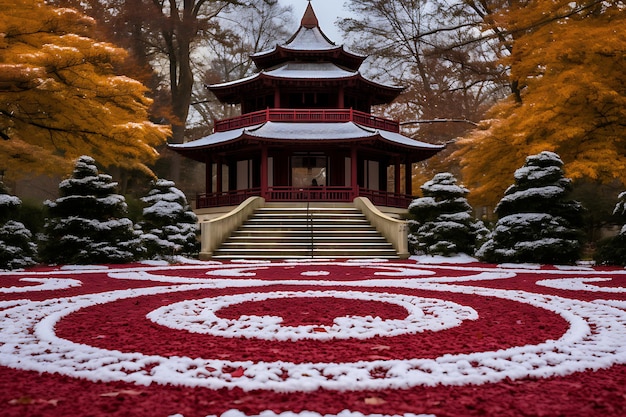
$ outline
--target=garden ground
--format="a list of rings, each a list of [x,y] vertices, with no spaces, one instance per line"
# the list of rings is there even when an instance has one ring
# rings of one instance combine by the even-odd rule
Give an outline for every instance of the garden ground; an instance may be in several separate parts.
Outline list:
[[[340,415],[344,417],[379,416],[626,416],[626,269],[582,266],[486,265],[467,259],[413,258],[407,261],[347,260],[199,262],[176,265],[146,264],[33,268],[25,271],[0,273],[0,408],[3,416],[182,416],[186,417],[301,416]]]

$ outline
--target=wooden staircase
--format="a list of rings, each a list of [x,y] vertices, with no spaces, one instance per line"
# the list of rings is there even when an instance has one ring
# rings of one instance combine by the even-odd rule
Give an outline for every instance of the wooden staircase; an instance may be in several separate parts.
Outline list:
[[[293,258],[376,258],[397,259],[398,256],[394,248],[368,221],[361,211],[351,205],[339,206],[311,205],[275,205],[269,204],[259,209],[214,252],[213,259],[270,259]]]

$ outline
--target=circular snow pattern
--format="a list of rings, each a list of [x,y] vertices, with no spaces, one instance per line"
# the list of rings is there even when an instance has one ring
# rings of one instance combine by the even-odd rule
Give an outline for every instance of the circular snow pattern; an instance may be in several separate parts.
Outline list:
[[[359,412],[352,412],[348,410],[345,410],[337,414],[325,414],[323,415],[315,412],[305,411],[298,413],[292,412],[290,411],[277,414],[273,411],[267,410],[255,416],[246,415],[238,410],[229,410],[221,415],[220,417],[395,417],[397,416],[378,414],[363,414]],[[431,414],[421,414],[417,415],[412,413],[407,413],[402,415],[404,417],[435,417]],[[184,417],[182,414],[176,414],[168,417]],[[218,416],[210,415],[206,417],[216,417]]]
[[[608,282],[612,281],[612,278],[602,278],[598,277],[594,278],[590,277],[588,278],[574,278],[552,279],[536,281],[536,284],[550,288],[581,291],[601,292],[614,293],[626,293],[626,288],[620,287],[605,287],[587,284],[590,282]]]
[[[302,276],[325,276],[330,274],[330,272],[328,271],[323,271],[319,270],[321,271],[306,271],[301,273]]]
[[[515,271],[466,267],[463,276],[421,276],[408,271],[404,277],[398,277],[402,270],[424,270],[421,266],[407,263],[398,265],[358,262],[358,270],[369,277],[384,275],[385,267],[389,277],[354,280],[333,280],[332,274],[323,280],[291,279],[248,279],[258,271],[269,269],[265,274],[272,275],[272,268],[284,268],[292,263],[242,265],[200,266],[195,268],[220,272],[211,275],[223,278],[196,278],[184,276],[194,268],[179,268],[179,276],[153,275],[149,269],[117,271],[110,271],[109,277],[150,281],[170,284],[112,291],[39,301],[21,300],[15,305],[7,304],[0,317],[0,365],[26,370],[55,373],[97,381],[119,381],[148,385],[153,383],[217,389],[238,387],[247,390],[293,391],[403,389],[419,386],[480,384],[527,378],[542,378],[604,368],[626,362],[626,312],[602,301],[589,302],[513,289],[492,288],[484,284],[497,280],[501,282],[515,276]],[[446,293],[499,298],[533,306],[561,316],[571,325],[560,338],[536,344],[462,354],[446,354],[434,358],[378,359],[339,363],[314,362],[310,363],[292,363],[287,356],[281,361],[232,361],[218,358],[153,355],[94,347],[59,338],[54,331],[57,322],[72,313],[91,306],[144,296],[189,291],[237,288],[238,292],[259,293],[266,286],[350,287],[360,297],[370,296],[367,290],[384,288],[385,294],[392,295],[393,291],[420,290],[441,293],[438,302],[446,313],[454,303],[444,302]],[[205,300],[191,303],[202,310],[189,310],[191,317],[198,318],[206,306]],[[556,274],[560,271],[533,271],[532,274]],[[337,296],[345,298],[348,291],[333,290]],[[421,303],[430,300],[418,298],[419,310],[427,311]],[[350,263],[334,263],[335,267],[349,267]],[[385,302],[400,302],[397,294]],[[465,315],[471,312],[467,307],[459,306]],[[311,266],[311,270],[320,270],[318,263]]]
[[[72,279],[42,278],[21,278],[21,282],[37,283],[38,285],[17,286],[7,287],[0,287],[0,293],[24,293],[32,291],[47,291],[58,290],[81,286],[82,282],[78,280]]]
[[[303,292],[281,291],[265,293],[251,293],[184,301],[159,308],[148,314],[148,318],[157,323],[167,327],[215,336],[255,338],[266,340],[297,340],[308,339],[319,340],[342,339],[365,339],[377,336],[395,336],[422,332],[426,330],[439,331],[460,325],[463,320],[477,320],[478,314],[474,309],[446,301],[397,294],[348,291],[309,291]],[[332,326],[315,324],[295,326],[281,326],[282,317],[249,315],[234,319],[220,318],[217,313],[222,308],[245,302],[255,302],[279,298],[318,298],[330,297],[357,300],[376,301],[395,304],[407,309],[408,315],[403,319],[385,319],[369,316],[364,317],[352,316],[335,318]]]

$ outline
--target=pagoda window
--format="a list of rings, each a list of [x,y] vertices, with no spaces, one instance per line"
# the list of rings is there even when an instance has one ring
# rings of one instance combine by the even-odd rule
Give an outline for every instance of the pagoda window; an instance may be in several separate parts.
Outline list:
[[[290,166],[291,164],[291,185],[294,187],[327,186],[328,166],[328,160],[327,156],[321,153],[303,153],[301,154],[297,154],[291,157]]]
[[[368,160],[363,160],[363,171],[364,173],[363,177],[364,181],[363,187],[367,189],[374,190],[379,190],[380,178],[380,165],[378,161]]]
[[[290,93],[286,99],[286,108],[327,108],[336,103],[337,97],[332,104],[330,94],[321,92],[293,92],[295,93]]]
[[[345,102],[346,108],[357,110],[366,113],[371,113],[371,109],[368,100],[363,98],[346,94],[345,98]]]
[[[264,110],[268,108],[275,108],[274,94],[263,95],[254,97],[250,97],[243,101],[242,106],[242,114],[248,113],[260,110]]]
[[[251,160],[241,160],[236,162],[236,173],[237,171],[236,180],[236,190],[242,190],[252,188],[253,175],[252,162]]]

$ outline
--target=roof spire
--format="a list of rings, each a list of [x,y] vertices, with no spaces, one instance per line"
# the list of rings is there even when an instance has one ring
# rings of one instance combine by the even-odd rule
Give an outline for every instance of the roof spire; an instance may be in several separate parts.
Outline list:
[[[319,26],[319,23],[312,6],[310,0],[308,0],[308,3],[307,8],[302,18],[301,22],[301,26],[307,28],[307,29],[311,29]]]

